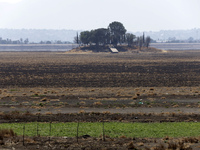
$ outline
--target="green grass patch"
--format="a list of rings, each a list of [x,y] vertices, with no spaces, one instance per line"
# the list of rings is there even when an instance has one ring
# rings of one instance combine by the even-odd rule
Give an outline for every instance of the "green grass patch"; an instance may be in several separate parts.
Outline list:
[[[45,97],[47,95],[43,95],[33,94],[35,95],[31,95],[31,97]]]
[[[122,136],[131,137],[152,137],[159,138],[167,136],[172,137],[195,137],[200,136],[200,123],[189,122],[165,123],[126,123],[114,122],[110,122],[108,123],[104,123],[105,135],[107,135],[111,137],[118,137]],[[0,124],[0,129],[6,129],[4,128],[10,129],[10,128],[14,130],[14,132],[18,135],[22,135],[23,133],[23,127],[25,124],[25,135],[31,136],[35,136],[38,134],[37,133],[42,136],[62,136],[75,137],[77,132],[77,123],[72,122],[68,123],[52,123],[51,126],[51,133],[50,130],[50,123],[40,123],[34,122],[32,123],[13,123],[9,124],[9,123]],[[87,123],[79,123],[79,136],[87,134],[94,137],[98,137],[102,135],[103,127],[103,123],[91,123],[85,122]],[[37,131],[38,128],[38,133]]]
[[[18,91],[18,89],[10,89],[11,92],[16,91]]]

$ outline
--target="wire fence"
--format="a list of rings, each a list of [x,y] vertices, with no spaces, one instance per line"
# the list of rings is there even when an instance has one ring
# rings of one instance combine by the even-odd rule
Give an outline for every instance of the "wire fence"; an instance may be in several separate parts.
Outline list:
[[[15,123],[4,123],[0,124],[0,129],[12,129],[18,135],[22,136],[23,140],[23,144],[25,144],[25,137],[47,137],[50,142],[53,137],[67,137],[65,138],[71,137],[75,138],[78,143],[80,138],[98,137],[105,141],[106,137],[133,137],[165,137],[167,136],[172,137],[182,137],[195,136],[199,136],[200,134],[199,122],[185,122],[163,123],[134,123],[112,122],[68,122],[50,122],[52,121],[44,123],[40,122]]]

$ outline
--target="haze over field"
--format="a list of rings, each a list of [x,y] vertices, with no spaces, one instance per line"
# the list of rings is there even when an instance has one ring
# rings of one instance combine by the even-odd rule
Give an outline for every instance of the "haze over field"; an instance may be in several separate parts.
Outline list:
[[[25,28],[26,29],[64,29],[85,30],[89,30],[103,27],[105,28],[113,21],[118,21],[123,23],[127,30],[132,32],[141,31],[175,30],[176,29],[191,29],[200,27],[200,21],[197,16],[200,12],[199,5],[200,7],[200,1],[198,0],[127,0],[55,0],[0,0],[0,28],[19,29]]]

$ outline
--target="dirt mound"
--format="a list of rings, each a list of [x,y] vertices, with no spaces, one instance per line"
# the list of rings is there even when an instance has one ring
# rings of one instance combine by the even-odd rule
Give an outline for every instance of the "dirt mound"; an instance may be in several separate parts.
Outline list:
[[[107,52],[111,52],[110,51],[108,46],[97,46],[99,47],[92,45],[88,46],[81,46],[73,49],[65,53],[85,53],[100,52],[105,52],[103,53]]]
[[[111,52],[109,48],[109,46],[97,46],[99,47],[92,45],[88,46],[82,46],[78,47],[66,52],[67,53],[85,53],[100,52]],[[153,47],[145,48],[147,47],[142,47],[141,49],[135,46],[129,46],[119,45],[114,47],[120,52],[127,52],[138,53],[145,52],[149,52],[153,53],[152,52],[156,53],[159,52],[164,52],[161,50]]]

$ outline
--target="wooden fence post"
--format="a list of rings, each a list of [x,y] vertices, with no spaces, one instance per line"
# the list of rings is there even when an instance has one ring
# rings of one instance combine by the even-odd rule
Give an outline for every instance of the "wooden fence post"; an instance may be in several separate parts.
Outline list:
[[[50,143],[51,131],[51,123],[53,122],[50,122],[50,126],[49,135],[49,143]]]
[[[38,115],[37,126],[37,136],[39,136],[39,125],[38,121],[39,121],[40,114]]]
[[[78,139],[79,133],[78,135],[79,129],[79,123],[78,121],[77,128],[77,133],[76,138],[77,136],[77,141],[78,143]]]
[[[104,124],[104,120],[103,122],[103,141],[105,141],[105,135]]]
[[[24,143],[25,137],[24,138],[25,135],[25,125],[24,123],[23,130],[23,146],[25,146],[25,141]]]

